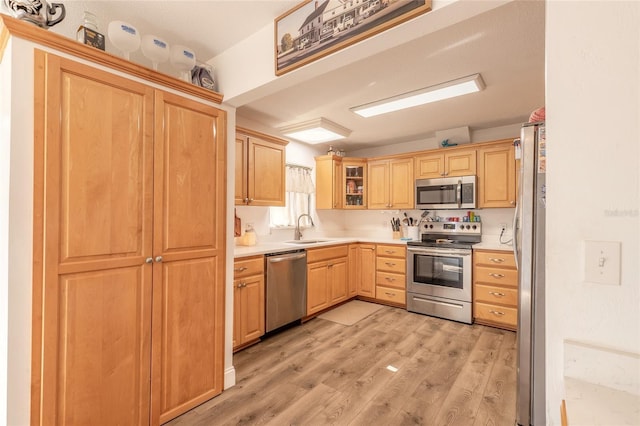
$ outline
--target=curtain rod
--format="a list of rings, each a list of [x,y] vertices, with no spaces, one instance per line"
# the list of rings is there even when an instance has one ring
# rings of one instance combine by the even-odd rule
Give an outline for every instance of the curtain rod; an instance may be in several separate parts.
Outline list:
[[[294,168],[298,168],[310,171],[314,169],[313,168],[308,166],[299,165],[291,163],[285,163],[286,167]]]

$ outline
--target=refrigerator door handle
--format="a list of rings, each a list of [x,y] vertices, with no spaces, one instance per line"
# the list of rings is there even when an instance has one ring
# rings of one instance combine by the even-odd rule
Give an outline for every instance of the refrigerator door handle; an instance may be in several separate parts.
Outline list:
[[[513,247],[514,257],[516,269],[519,269],[518,260],[518,248],[519,242],[518,238],[519,232],[518,225],[519,227],[518,218],[518,213],[520,206],[520,200],[518,200],[514,213],[513,221],[512,225],[513,239]]]

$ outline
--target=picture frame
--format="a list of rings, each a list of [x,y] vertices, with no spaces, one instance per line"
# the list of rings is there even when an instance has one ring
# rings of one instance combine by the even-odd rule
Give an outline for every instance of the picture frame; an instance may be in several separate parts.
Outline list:
[[[432,0],[305,0],[298,5],[275,19],[274,32],[274,40],[275,74],[279,76],[347,47],[431,10]]]

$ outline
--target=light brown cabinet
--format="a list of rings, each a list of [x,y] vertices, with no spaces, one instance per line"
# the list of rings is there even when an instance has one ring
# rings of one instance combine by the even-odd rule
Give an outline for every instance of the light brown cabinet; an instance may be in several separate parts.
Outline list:
[[[342,183],[344,190],[344,197],[342,201],[343,209],[367,209],[367,163],[365,159],[343,158],[342,163]]]
[[[236,351],[258,341],[265,332],[265,292],[264,269],[264,256],[238,259],[234,264],[234,318],[233,349]]]
[[[478,208],[488,208],[515,207],[516,201],[516,169],[515,150],[513,144],[513,140],[509,139],[496,144],[487,145],[477,149],[478,165]]]
[[[357,295],[372,299],[375,298],[375,244],[359,243],[349,245],[349,295],[353,296]]]
[[[474,250],[473,257],[473,313],[475,322],[515,331],[517,327],[518,297],[518,276],[513,253],[504,251]]]
[[[34,249],[41,259],[35,265],[34,304],[34,331],[33,388],[34,424],[92,424],[96,418],[107,424],[161,424],[220,393],[223,387],[225,216],[225,111],[39,50],[35,59],[36,138],[35,150],[42,163],[36,166],[34,215],[36,219]]]
[[[285,206],[285,148],[288,143],[287,141],[247,129],[236,127],[235,156],[235,205],[262,206]]]
[[[349,254],[348,245],[341,245],[324,248],[307,249],[307,315],[311,315],[343,301],[348,299],[349,289],[348,285],[349,273]]]
[[[315,158],[316,164],[316,209],[341,209],[343,206],[343,195],[344,193],[342,157],[334,155],[324,155]]]
[[[420,179],[461,176],[476,175],[476,149],[453,149],[449,152],[446,148],[429,153],[428,152],[415,158],[415,178]]]
[[[384,159],[368,161],[368,209],[414,209],[414,185],[413,158],[407,157],[402,158]]]
[[[375,296],[377,300],[397,306],[406,307],[406,250],[405,246],[395,245],[378,244],[376,247],[376,266],[375,281],[376,285]]]

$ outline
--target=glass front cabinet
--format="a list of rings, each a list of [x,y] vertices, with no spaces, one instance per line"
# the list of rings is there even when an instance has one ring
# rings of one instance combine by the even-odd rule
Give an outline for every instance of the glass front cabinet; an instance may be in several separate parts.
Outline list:
[[[366,184],[366,175],[367,167],[365,159],[349,158],[342,158],[342,176],[344,196],[342,209],[367,209]]]

